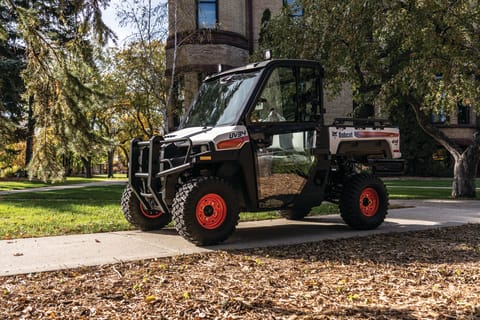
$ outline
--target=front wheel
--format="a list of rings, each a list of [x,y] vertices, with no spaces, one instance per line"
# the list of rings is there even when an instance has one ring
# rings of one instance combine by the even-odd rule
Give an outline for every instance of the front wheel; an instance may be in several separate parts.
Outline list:
[[[172,213],[175,227],[180,235],[186,239],[198,245],[210,245],[217,244],[227,239],[234,232],[239,219],[239,211],[234,191],[230,184],[219,178],[209,177],[193,179],[185,184],[178,190],[173,202],[173,209]]]
[[[121,200],[121,205],[124,216],[129,223],[137,227],[143,231],[157,230],[161,229],[170,223],[172,217],[170,213],[160,211],[150,210],[146,210],[140,202],[129,185],[128,184],[123,193]]]
[[[374,229],[382,224],[387,214],[388,206],[388,194],[385,185],[379,178],[369,174],[357,174],[350,178],[342,193],[339,206],[342,217],[346,224],[355,229],[363,230]]]

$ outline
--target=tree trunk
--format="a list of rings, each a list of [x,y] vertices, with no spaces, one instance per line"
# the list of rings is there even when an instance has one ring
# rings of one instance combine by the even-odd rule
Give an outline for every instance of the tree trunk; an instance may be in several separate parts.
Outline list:
[[[456,199],[459,198],[476,198],[476,178],[479,161],[480,151],[480,135],[478,132],[474,134],[474,142],[462,153],[460,157],[454,157],[455,161],[454,168],[454,179],[452,185],[452,198]]]
[[[35,129],[35,122],[33,112],[33,97],[32,94],[29,98],[28,104],[27,121],[27,135],[26,139],[25,156],[25,167],[28,167],[33,155],[33,148]]]
[[[417,121],[421,128],[437,142],[445,148],[452,156],[455,162],[454,167],[454,176],[452,186],[452,198],[456,199],[461,198],[471,198],[476,196],[476,181],[475,183],[480,154],[480,132],[476,132],[473,137],[473,142],[464,150],[452,140],[431,123],[429,119],[422,110],[421,105],[415,98],[409,97],[407,100],[414,111],[417,119]]]
[[[173,24],[174,28],[173,33],[174,31],[174,42],[173,53],[172,66],[171,81],[167,97],[164,124],[164,134],[169,133],[174,127],[174,121],[173,116],[174,114],[173,110],[174,108],[172,103],[174,91],[175,78],[177,53],[178,47],[177,21],[177,1],[174,1],[174,20]]]
[[[85,177],[87,178],[91,178],[93,177],[91,163],[91,157],[86,157],[88,158],[82,157],[81,156],[81,160],[85,170]]]
[[[65,177],[71,176],[72,172],[72,160],[70,156],[70,153],[67,153],[67,155],[64,155],[63,158],[63,165],[65,169]]]
[[[113,178],[113,165],[114,155],[115,149],[111,149],[113,150],[108,151],[107,156],[107,177],[109,178]]]

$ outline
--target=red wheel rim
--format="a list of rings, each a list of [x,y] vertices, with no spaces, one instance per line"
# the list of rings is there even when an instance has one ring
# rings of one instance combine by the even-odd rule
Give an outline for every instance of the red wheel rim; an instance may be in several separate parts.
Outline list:
[[[361,212],[364,216],[368,217],[372,217],[377,213],[379,206],[379,197],[377,191],[373,188],[370,187],[363,189],[362,194],[361,192],[359,203]]]
[[[225,220],[227,215],[227,207],[224,199],[220,196],[216,194],[211,193],[206,195],[201,198],[197,204],[196,209],[196,216],[197,220],[202,227],[206,229],[212,230],[217,228],[221,226]]]
[[[152,210],[148,211],[150,210],[145,209],[143,205],[141,203],[140,205],[140,209],[141,213],[147,218],[152,219],[154,219],[159,217],[164,214],[163,213],[162,211]]]

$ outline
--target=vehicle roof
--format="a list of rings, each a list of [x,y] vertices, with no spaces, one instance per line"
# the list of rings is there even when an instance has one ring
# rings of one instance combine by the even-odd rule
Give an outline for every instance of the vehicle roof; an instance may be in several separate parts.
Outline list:
[[[323,75],[323,68],[319,62],[314,60],[298,59],[273,59],[257,62],[251,63],[244,66],[239,67],[231,69],[205,77],[205,81],[211,80],[215,78],[221,77],[225,75],[250,71],[257,69],[261,69],[271,65],[279,64],[286,65],[290,64],[294,65],[305,64],[314,64],[320,67]]]

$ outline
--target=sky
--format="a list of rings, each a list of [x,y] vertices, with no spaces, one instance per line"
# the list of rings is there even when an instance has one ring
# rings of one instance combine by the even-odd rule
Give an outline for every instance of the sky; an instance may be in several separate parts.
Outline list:
[[[116,8],[126,1],[132,1],[128,0],[123,1],[119,0],[111,0],[108,8],[102,12],[102,18],[106,25],[114,31],[118,38],[118,45],[121,45],[126,38],[133,33],[132,29],[128,27],[120,27],[118,18],[116,16]],[[110,45],[114,45],[111,42]]]
[[[126,38],[133,34],[135,30],[130,27],[120,27],[119,23],[119,19],[116,15],[117,9],[128,4],[132,6],[134,2],[133,0],[110,0],[109,7],[102,12],[102,18],[106,25],[110,27],[114,31],[118,38],[117,43],[118,46],[122,46]],[[150,0],[153,6],[166,2],[166,0]],[[149,0],[142,0],[138,1],[134,1],[141,5],[142,3],[147,4]],[[110,46],[114,46],[113,42],[110,42]]]

